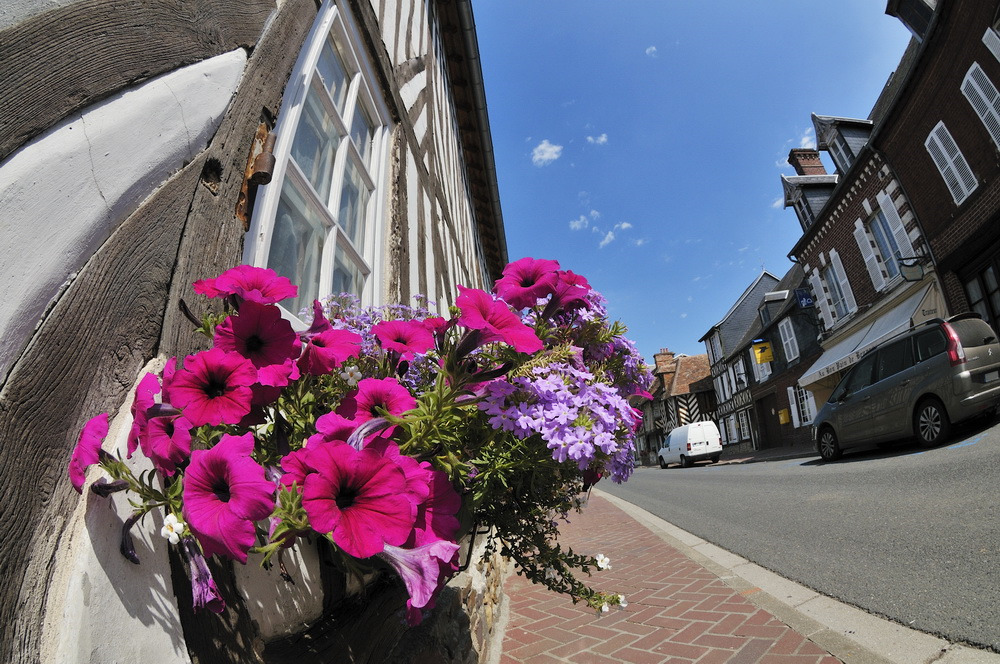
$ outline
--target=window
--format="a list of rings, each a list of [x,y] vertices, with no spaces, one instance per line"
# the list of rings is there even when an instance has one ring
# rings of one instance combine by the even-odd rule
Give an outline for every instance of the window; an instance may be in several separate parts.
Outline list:
[[[823,270],[822,277],[827,289],[829,301],[837,319],[845,318],[848,312],[846,300],[836,271],[832,265],[829,265]]]
[[[992,27],[988,27],[985,32],[982,38],[983,42],[998,61],[1000,61],[1000,35],[996,32],[996,24]]]
[[[986,128],[996,146],[1000,146],[1000,93],[978,63],[973,63],[961,85],[961,90]]]
[[[779,323],[778,327],[782,342],[786,361],[789,362],[799,357],[799,351],[792,321],[788,318],[784,318]]]
[[[940,353],[944,352],[947,348],[947,340],[944,332],[939,326],[935,328],[915,336],[916,362],[922,362]]]
[[[801,189],[799,189],[793,202],[793,206],[797,214],[804,229],[808,229],[812,225],[815,220],[814,216]]]
[[[977,312],[996,329],[1000,321],[1000,287],[995,266],[991,264],[985,268],[980,270],[964,282],[966,295],[971,309]]]
[[[833,138],[828,144],[829,151],[839,171],[844,172],[849,170],[853,160],[853,155],[843,136],[838,131]]]
[[[751,433],[749,421],[749,410],[743,410],[738,413],[738,418],[739,435],[741,440],[746,440],[751,438]]]
[[[878,351],[877,372],[877,380],[883,380],[913,366],[912,341],[908,338],[889,345]]]
[[[857,305],[848,279],[839,255],[834,248],[829,251],[829,261],[824,268],[812,270],[809,274],[809,281],[813,291],[815,301],[819,308],[821,317],[827,330],[832,329],[838,322],[857,310]]]
[[[796,384],[787,388],[788,400],[794,427],[797,428],[810,424],[816,413],[815,402],[811,392]]]
[[[978,182],[967,162],[943,122],[939,122],[932,131],[925,142],[925,146],[940,173],[956,204],[960,205],[978,186]]]
[[[771,322],[771,313],[767,304],[766,303],[759,308],[759,314],[762,325],[766,325]]]
[[[374,80],[354,33],[352,20],[343,7],[328,1],[323,5],[290,79],[285,95],[286,104],[276,126],[275,175],[256,206],[245,258],[254,264],[270,267],[299,286],[299,296],[286,307],[294,315],[315,300],[331,293],[348,292],[372,304],[380,290],[374,283],[381,240],[382,192],[387,184],[388,112],[378,100]]]
[[[736,391],[744,389],[748,386],[746,375],[745,367],[742,359],[737,359],[732,368],[735,375],[735,385]]]
[[[706,343],[706,345],[712,364],[718,363],[722,358],[721,344],[718,333],[714,333]]]
[[[873,383],[876,354],[869,354],[860,360],[851,374],[846,384],[846,389],[848,394],[852,394],[871,385]]]

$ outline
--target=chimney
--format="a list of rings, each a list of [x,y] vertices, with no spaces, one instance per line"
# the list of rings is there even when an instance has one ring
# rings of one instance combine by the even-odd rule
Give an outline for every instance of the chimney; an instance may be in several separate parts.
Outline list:
[[[671,373],[675,371],[675,354],[666,348],[662,348],[659,353],[654,354],[655,368],[655,373],[658,374]]]
[[[806,148],[796,148],[791,150],[788,156],[788,161],[793,167],[798,175],[827,175],[826,170],[820,159],[819,153],[816,149]]]

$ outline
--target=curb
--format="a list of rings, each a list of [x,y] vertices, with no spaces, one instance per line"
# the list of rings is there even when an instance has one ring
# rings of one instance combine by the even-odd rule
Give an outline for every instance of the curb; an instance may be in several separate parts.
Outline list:
[[[1000,654],[976,649],[908,628],[820,594],[807,587],[787,579],[690,533],[622,499],[594,487],[594,491],[658,536],[665,542],[715,574],[725,583],[751,602],[770,613],[847,664],[1000,664]]]

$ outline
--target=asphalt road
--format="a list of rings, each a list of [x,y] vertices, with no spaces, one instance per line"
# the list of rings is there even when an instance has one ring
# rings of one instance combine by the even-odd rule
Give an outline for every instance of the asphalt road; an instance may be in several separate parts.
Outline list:
[[[824,464],[814,458],[739,465],[698,465],[692,468],[639,468],[625,485],[601,484],[601,489],[624,499],[700,537],[815,590],[913,628],[945,638],[1000,652],[1000,431],[1000,425],[963,427],[946,445],[925,451],[908,446],[846,454],[840,462]]]

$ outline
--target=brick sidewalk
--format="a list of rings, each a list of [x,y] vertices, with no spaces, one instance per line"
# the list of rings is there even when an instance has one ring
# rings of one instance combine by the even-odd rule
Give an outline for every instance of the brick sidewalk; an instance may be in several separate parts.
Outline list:
[[[745,664],[834,664],[840,661],[742,596],[709,571],[680,552],[605,499],[593,496],[582,514],[574,515],[573,523],[563,526],[562,543],[585,555],[606,554],[613,567],[589,578],[594,588],[624,594],[629,606],[598,616],[591,610],[515,575],[510,578],[505,589],[510,601],[510,612],[500,664],[543,664],[566,662],[585,664],[652,663]]]

